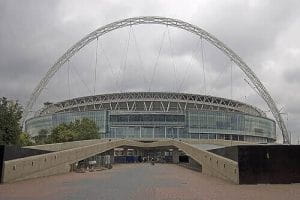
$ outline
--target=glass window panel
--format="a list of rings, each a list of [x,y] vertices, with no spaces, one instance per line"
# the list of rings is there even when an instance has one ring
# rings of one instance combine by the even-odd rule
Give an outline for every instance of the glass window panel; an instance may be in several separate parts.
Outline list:
[[[153,127],[142,127],[141,133],[141,137],[144,138],[153,138]]]
[[[157,138],[164,138],[165,136],[165,128],[163,127],[155,127],[154,132],[154,137]]]

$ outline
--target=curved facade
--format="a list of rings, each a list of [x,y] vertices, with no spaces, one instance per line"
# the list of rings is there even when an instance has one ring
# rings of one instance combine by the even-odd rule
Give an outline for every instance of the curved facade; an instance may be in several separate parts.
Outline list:
[[[50,130],[60,124],[69,122],[86,117],[94,121],[99,129],[99,137],[106,138],[124,138],[147,139],[175,138],[194,139],[218,139],[235,140],[257,142],[274,142],[276,139],[276,126],[274,121],[267,118],[264,112],[257,108],[244,103],[228,99],[210,96],[179,93],[149,92],[132,92],[128,93],[123,93],[107,94],[83,97],[72,99],[56,103],[45,103],[45,106],[32,118],[26,121],[26,130],[32,137],[36,136],[41,129],[46,129]]]

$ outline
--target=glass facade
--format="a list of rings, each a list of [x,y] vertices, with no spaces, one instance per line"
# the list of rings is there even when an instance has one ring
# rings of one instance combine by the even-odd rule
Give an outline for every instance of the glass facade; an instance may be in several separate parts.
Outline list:
[[[67,123],[75,121],[77,119],[88,118],[94,121],[99,129],[99,134],[106,138],[171,138],[194,139],[213,139],[236,140],[259,142],[267,142],[276,140],[276,129],[274,121],[266,118],[253,116],[235,112],[207,111],[187,111],[184,113],[175,113],[157,112],[153,113],[149,112],[113,112],[103,110],[103,111],[72,112],[68,113],[57,113],[50,115],[33,118],[26,121],[26,131],[32,136],[36,136],[39,130],[45,128],[50,130],[62,123]]]
[[[52,115],[43,116],[39,117],[32,118],[26,121],[25,127],[26,131],[27,132],[33,137],[38,135],[38,132],[42,129],[46,129],[50,132],[54,128],[60,124],[73,122],[78,119],[79,120],[83,118],[87,118],[94,121],[99,129],[99,133],[103,135],[106,131],[107,119],[107,111],[90,111],[86,112],[82,112],[62,113],[56,113]]]
[[[99,132],[101,133],[105,133],[106,131],[106,122],[107,117],[106,112],[108,111],[88,111],[86,112],[81,112],[63,113],[57,113],[52,115],[52,121],[53,127],[55,127],[59,125],[59,124],[66,123],[74,122],[75,120],[79,120],[83,118],[87,118],[95,122],[96,126],[99,128]]]
[[[271,138],[276,139],[275,122],[269,119],[258,117],[237,113],[216,112],[206,111],[201,112],[187,112],[188,124],[188,131],[192,134],[218,133],[226,134],[245,135],[255,136],[267,138]]]
[[[172,138],[179,138],[178,133],[184,131],[178,131],[178,129],[183,130],[185,125],[185,114],[163,113],[130,113],[132,114],[124,113],[112,113],[109,118],[110,120],[109,122],[110,132],[106,134],[106,137],[111,138]]]
[[[25,131],[29,133],[31,137],[39,136],[38,135],[39,131],[42,129],[46,129],[50,133],[51,130],[53,126],[52,125],[52,116],[50,115],[45,116],[37,117],[27,120],[26,123]]]
[[[185,115],[167,114],[162,113],[156,114],[149,114],[141,113],[139,114],[111,114],[110,117],[110,123],[114,125],[125,124],[145,125],[151,124],[155,125],[164,124],[176,124],[174,125],[180,124],[184,124],[185,120]]]

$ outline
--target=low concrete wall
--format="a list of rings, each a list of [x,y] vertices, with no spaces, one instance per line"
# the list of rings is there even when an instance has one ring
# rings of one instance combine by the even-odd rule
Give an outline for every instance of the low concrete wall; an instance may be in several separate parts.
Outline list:
[[[54,175],[62,174],[67,173],[71,171],[71,165],[66,163],[59,165],[54,167],[39,171],[35,173],[32,173],[16,179],[13,181],[12,182],[24,180],[29,179],[43,177]]]
[[[229,159],[217,155],[210,152],[198,149],[183,141],[171,140],[165,140],[148,143],[139,142],[132,140],[118,140],[106,141],[100,140],[94,144],[68,149],[46,154],[17,159],[4,162],[3,182],[5,183],[28,179],[29,178],[39,177],[68,172],[70,169],[70,165],[81,160],[117,147],[123,146],[148,147],[173,146],[180,149],[202,165],[202,172],[206,174],[222,178],[223,179],[228,180],[234,183],[238,183],[238,163]],[[50,147],[54,149],[57,147]],[[72,144],[71,146],[76,144]]]
[[[26,177],[30,177],[37,173],[41,173],[41,171],[46,171],[51,169],[55,169],[57,168],[60,173],[62,169],[58,166],[64,166],[65,169],[65,165],[71,165],[71,164],[97,154],[122,145],[122,140],[112,142],[100,142],[96,144],[65,150],[57,152],[49,153],[44,155],[40,155],[17,159],[4,162],[4,167],[3,171],[4,171],[2,180],[5,184],[5,182],[14,182],[12,181],[27,179]],[[51,171],[51,175],[53,174]]]
[[[218,177],[225,180],[228,180],[234,183],[239,184],[238,163],[234,161],[215,154],[207,151],[201,150],[192,146],[187,143],[178,141],[174,141],[175,145],[200,164],[202,165],[202,173],[213,176]]]
[[[95,139],[93,140],[85,140],[79,141],[67,142],[61,143],[47,144],[41,145],[29,146],[23,147],[26,148],[35,149],[51,151],[60,151],[75,148],[83,146],[85,146],[99,143],[100,142],[104,142],[107,140]]]
[[[110,140],[119,140],[117,139],[96,139],[92,140],[87,140],[68,142],[62,143],[48,144],[31,146],[23,147],[26,148],[35,149],[51,151],[60,151],[89,145],[96,144],[100,142],[106,142]],[[241,141],[223,140],[219,139],[181,139],[178,141],[182,141],[191,144],[211,144],[223,146],[247,145],[252,144],[256,144],[254,143],[253,143]],[[167,141],[171,139],[153,139],[149,138],[151,139],[137,139],[137,141],[144,141],[142,140],[149,141]]]

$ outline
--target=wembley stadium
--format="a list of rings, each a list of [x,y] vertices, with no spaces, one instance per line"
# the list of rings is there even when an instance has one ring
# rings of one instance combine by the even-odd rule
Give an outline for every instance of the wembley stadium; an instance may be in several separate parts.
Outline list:
[[[281,133],[283,143],[290,144],[290,136],[282,115],[275,102],[266,88],[250,67],[230,48],[210,33],[192,24],[176,19],[152,16],[142,16],[121,20],[102,26],[84,37],[68,49],[50,68],[33,91],[24,108],[21,122],[22,126],[25,125],[25,130],[34,138],[42,128],[50,130],[62,123],[67,123],[77,119],[88,118],[94,120],[99,129],[99,138],[131,138],[144,139],[167,138],[214,139],[219,139],[267,143],[276,141],[276,125]],[[117,29],[150,24],[176,28],[191,33],[199,38],[199,49],[201,46],[201,56],[203,72],[203,84],[204,88],[203,95],[171,92],[167,89],[156,89],[151,92],[151,85],[161,51],[158,52],[149,83],[148,92],[143,92],[145,88],[137,88],[131,91],[142,91],[142,92],[126,92],[107,94],[97,91],[100,95],[96,95],[98,54],[98,45],[100,37]],[[203,40],[219,50],[230,60],[231,72],[230,79],[231,95],[230,99],[207,95],[204,63],[204,51]],[[75,94],[76,98],[72,98],[70,90],[70,59],[92,41],[96,41],[95,48],[95,65],[93,71],[94,84],[93,93],[72,64],[77,75],[76,80],[81,81],[89,93]],[[251,105],[234,100],[232,96],[232,65],[239,68],[246,77],[245,81],[258,95],[265,103],[273,117],[272,120],[261,110]],[[68,96],[55,99],[68,99],[62,101],[46,102],[42,109],[36,104],[43,91],[54,76],[63,66],[67,66],[62,76],[67,76]],[[124,65],[117,69],[120,75],[125,73],[126,62],[121,61]],[[123,83],[116,83],[116,90],[107,89],[103,91],[125,91],[117,85]],[[165,31],[169,37],[170,52],[172,52],[169,31]],[[128,48],[124,48],[125,61],[128,53]],[[110,69],[115,80],[117,80],[118,74],[113,74],[114,70]],[[173,71],[176,72],[173,56],[170,57],[173,63]],[[165,34],[163,34],[160,47],[162,47]],[[51,101],[46,97],[40,102]],[[126,47],[129,46],[130,30]],[[170,91],[185,91],[179,89]],[[57,82],[64,82],[65,78]],[[36,105],[39,111],[34,110]],[[28,118],[34,113],[34,117]],[[159,90],[163,92],[153,92]],[[137,50],[136,42],[134,42]]]
[[[43,154],[24,157],[22,152],[13,150],[22,158],[5,161],[3,167],[3,176],[0,181],[9,182],[68,172],[81,167],[85,173],[86,169],[82,164],[91,162],[101,167],[108,167],[115,163],[150,162],[175,163],[188,168],[238,184],[281,183],[292,183],[299,182],[299,163],[297,159],[299,155],[299,148],[290,144],[290,135],[280,110],[264,85],[248,65],[232,50],[210,33],[192,24],[179,20],[170,18],[150,16],[141,16],[117,21],[103,26],[88,34],[72,46],[52,65],[33,91],[23,110],[22,118],[20,123],[32,139],[45,133],[44,128],[50,134],[54,128],[64,123],[69,123],[86,118],[92,120],[98,128],[98,139],[45,144],[28,147],[32,150],[41,150]],[[172,27],[187,31],[198,37],[202,66],[197,61],[196,66],[202,67],[202,94],[190,94],[200,90],[189,88],[177,87],[172,83],[165,79],[172,89],[160,87],[164,84],[154,80],[156,85],[152,86],[160,52],[160,48],[154,64],[149,83],[144,78],[145,84],[133,83],[139,87],[123,84],[128,80],[124,77],[127,62],[121,62],[121,66],[113,73],[113,65],[107,64],[111,70],[113,77],[107,76],[107,71],[100,71],[107,78],[99,77],[104,85],[100,90],[96,86],[102,85],[97,82],[98,44],[102,44],[99,53],[104,54],[103,45],[99,39],[105,34],[117,29],[128,27],[129,31],[123,60],[127,61],[130,34],[134,35],[131,27],[149,24],[167,26],[165,33],[169,35],[170,52],[172,52],[170,35],[167,27]],[[225,91],[221,92],[222,88],[216,85],[215,89],[218,93],[210,92],[207,96],[204,60],[204,49],[202,44],[204,40],[218,49],[229,59],[230,75],[230,93]],[[232,92],[233,66],[238,67],[241,71],[245,81],[261,99],[265,102],[269,112],[267,117],[265,112],[257,107],[234,99]],[[84,80],[77,72],[75,63],[70,63],[70,59],[84,47],[91,43],[95,40],[95,45],[90,47],[95,56],[95,63],[91,55],[91,65],[79,64],[84,67],[85,72],[92,72],[93,77],[87,75]],[[53,80],[55,92],[51,93],[48,83],[63,66],[62,77]],[[85,87],[86,91],[79,91],[80,80]],[[70,84],[75,86],[76,93],[71,95]],[[172,68],[176,76],[174,60],[171,53]],[[196,75],[196,82],[189,83],[196,87],[200,80]],[[116,81],[116,89],[111,89],[112,81]],[[73,71],[78,76],[70,80]],[[280,135],[285,145],[279,145]],[[162,47],[165,35],[163,33],[160,47]],[[174,83],[182,78],[174,76]],[[282,135],[276,134],[277,126]],[[131,72],[130,77],[139,74]],[[169,91],[187,91],[185,93]],[[250,90],[243,90],[250,95]],[[46,88],[47,94],[42,94]],[[160,76],[165,78],[168,74]],[[24,151],[28,152],[27,146]],[[80,56],[77,61],[82,60]],[[63,88],[64,83],[67,87]]]
[[[88,118],[94,121],[99,129],[99,138],[130,138],[143,140],[168,138],[185,139],[220,139],[263,143],[264,142],[276,142],[276,125],[274,120],[267,118],[265,113],[261,110],[251,105],[234,100],[211,96],[180,93],[154,92],[130,92],[126,93],[121,93],[105,94],[75,98],[55,103],[45,103],[43,108],[37,112],[33,118],[28,119],[25,123],[26,130],[32,137],[37,136],[40,129],[48,129],[49,131],[60,124],[67,123],[84,118]]]

